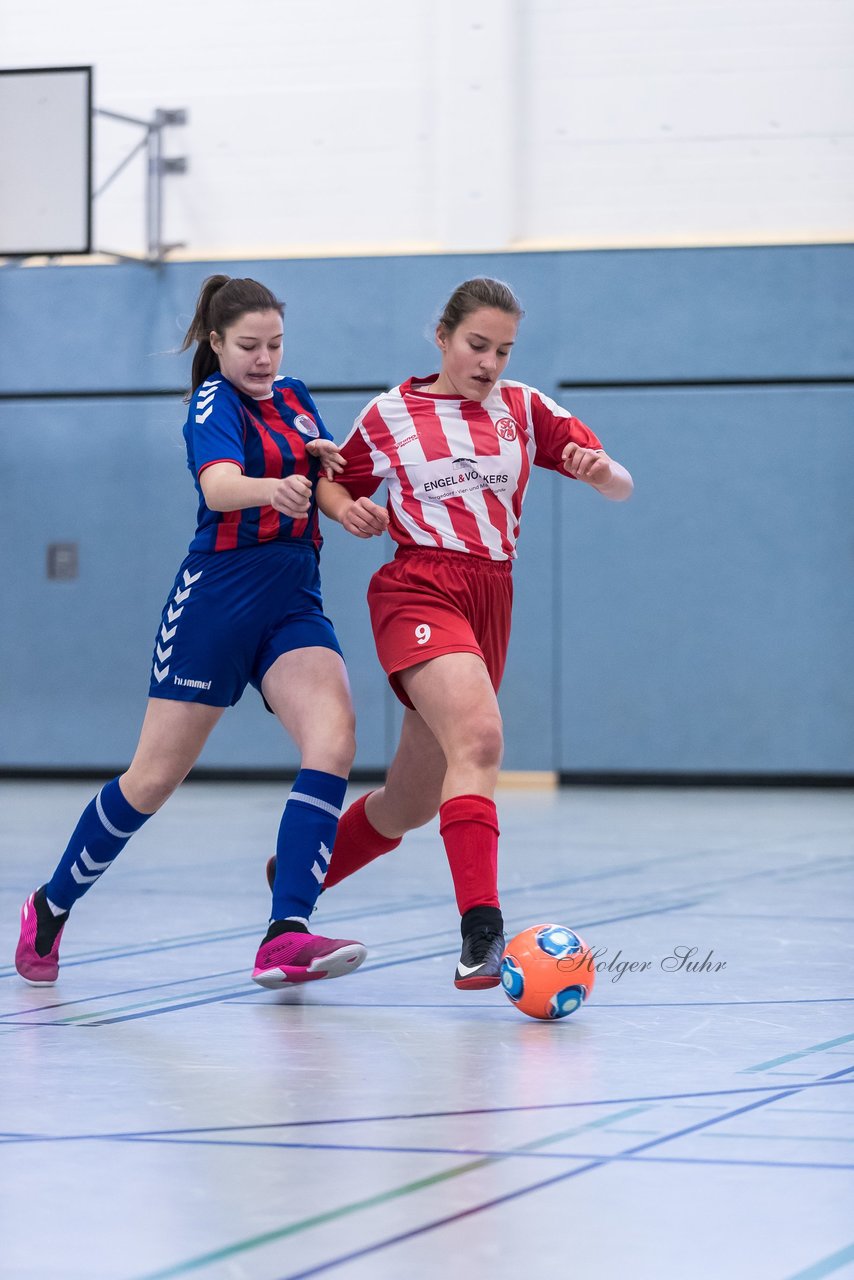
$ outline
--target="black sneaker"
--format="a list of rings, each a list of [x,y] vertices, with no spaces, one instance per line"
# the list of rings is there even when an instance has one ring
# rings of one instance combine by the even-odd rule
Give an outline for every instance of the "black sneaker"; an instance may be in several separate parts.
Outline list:
[[[499,909],[488,907],[476,907],[465,913],[461,921],[462,943],[460,958],[456,970],[454,984],[459,989],[484,989],[500,985],[500,965],[505,946],[502,915]]]

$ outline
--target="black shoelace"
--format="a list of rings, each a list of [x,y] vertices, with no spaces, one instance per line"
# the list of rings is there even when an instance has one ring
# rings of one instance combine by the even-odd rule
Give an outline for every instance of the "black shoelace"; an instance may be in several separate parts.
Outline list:
[[[466,939],[466,951],[469,958],[465,963],[479,964],[484,962],[488,956],[489,952],[496,940],[502,936],[497,932],[484,927],[467,934]]]

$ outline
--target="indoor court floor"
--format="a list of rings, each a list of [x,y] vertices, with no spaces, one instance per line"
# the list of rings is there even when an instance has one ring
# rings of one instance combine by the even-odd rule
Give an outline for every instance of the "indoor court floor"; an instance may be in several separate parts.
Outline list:
[[[20,903],[50,871],[95,783],[0,781],[0,1275],[5,1280],[284,1280],[327,1275],[336,1280],[505,1280],[539,1276],[616,1280],[808,1280],[854,1277],[854,894],[854,794],[850,790],[634,788],[501,789],[502,891],[508,933],[549,920],[575,927],[597,952],[598,978],[589,1002],[565,1020],[541,1023],[522,1016],[501,991],[459,992],[453,986],[459,922],[435,824],[409,836],[403,847],[321,898],[315,929],[366,942],[369,959],[348,977],[272,994],[248,980],[268,907],[263,867],[274,840],[287,785],[187,783],[77,908],[63,938],[63,970],[54,989],[28,988],[12,969]]]

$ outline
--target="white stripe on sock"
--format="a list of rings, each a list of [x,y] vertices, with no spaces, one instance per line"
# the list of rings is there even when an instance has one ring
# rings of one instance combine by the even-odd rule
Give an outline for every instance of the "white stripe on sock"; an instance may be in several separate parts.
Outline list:
[[[287,800],[296,800],[302,803],[312,805],[332,815],[337,819],[341,816],[341,809],[316,797],[302,793],[297,793],[292,791]]]
[[[90,876],[85,876],[80,872],[76,863],[71,866],[71,873],[76,882],[81,885],[92,884],[99,878],[100,873]]]
[[[124,832],[115,827],[109,820],[104,811],[101,801],[101,791],[96,795],[96,806],[99,818],[107,831],[115,837],[127,839],[135,832]]]
[[[111,861],[101,862],[96,862],[91,856],[85,846],[80,855],[80,860],[88,871],[101,873],[111,865]]]

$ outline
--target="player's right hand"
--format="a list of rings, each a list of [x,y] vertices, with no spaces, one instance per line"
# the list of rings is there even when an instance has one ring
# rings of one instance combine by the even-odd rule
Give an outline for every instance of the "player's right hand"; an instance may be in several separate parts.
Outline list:
[[[375,503],[365,496],[353,501],[351,505],[346,509],[341,518],[341,523],[344,529],[355,536],[365,539],[375,536],[380,536],[388,529],[389,519],[387,509]]]
[[[306,476],[294,474],[276,482],[270,502],[271,507],[295,520],[307,515],[310,505],[312,488],[310,480]]]

